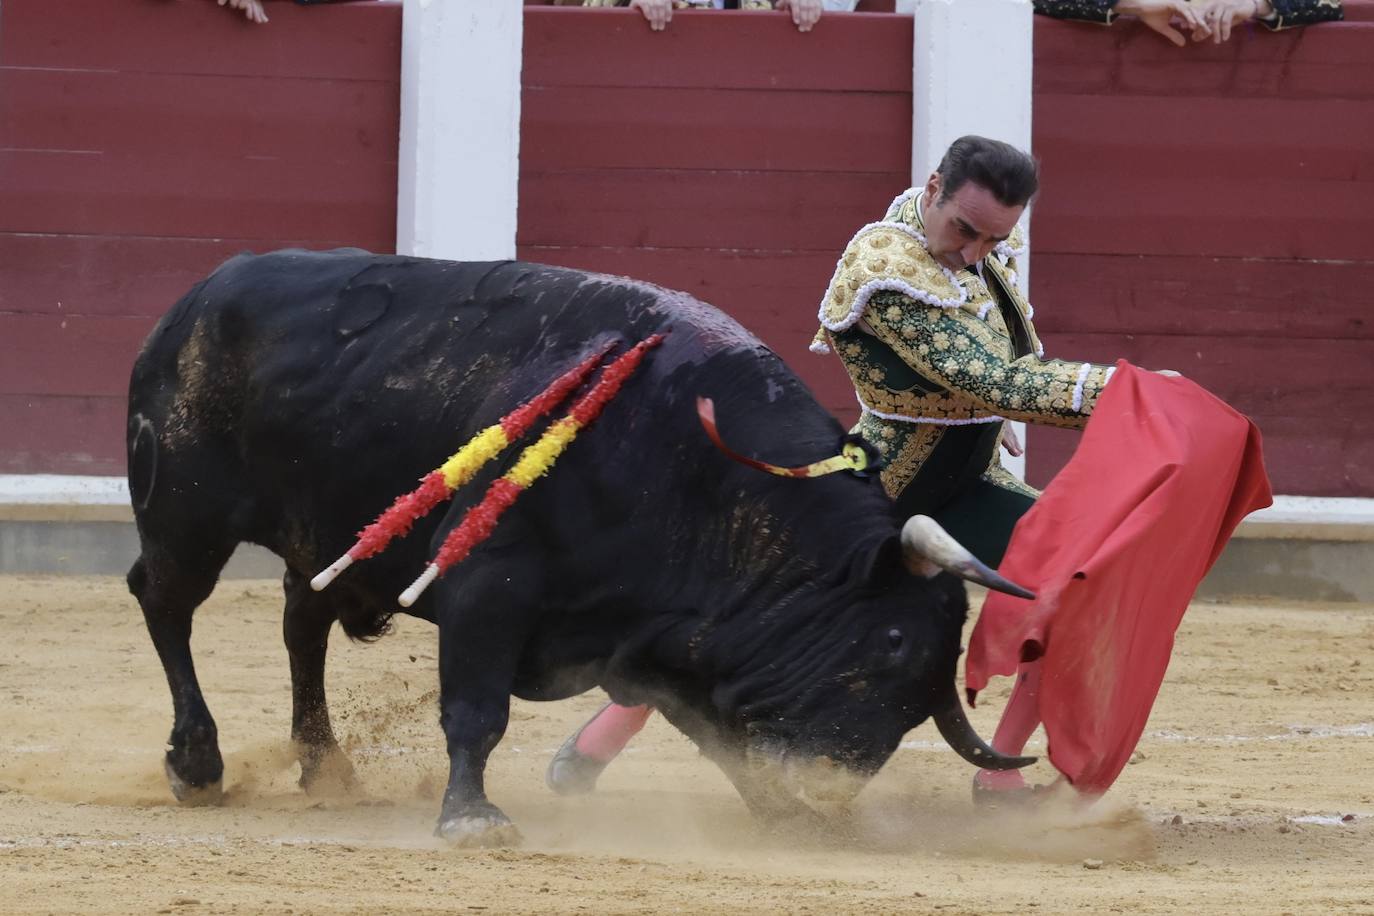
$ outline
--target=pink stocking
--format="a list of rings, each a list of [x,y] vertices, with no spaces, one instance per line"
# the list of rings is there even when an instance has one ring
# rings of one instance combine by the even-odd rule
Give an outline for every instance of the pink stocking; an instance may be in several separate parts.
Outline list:
[[[652,706],[625,707],[612,704],[607,706],[583,727],[576,741],[576,749],[583,755],[602,762],[608,762],[618,755],[628,743],[645,725],[653,713]]]
[[[1038,697],[1042,674],[1041,661],[1020,664],[1016,684],[996,730],[992,743],[995,750],[1007,755],[1018,755],[1041,722],[1038,707]],[[983,769],[976,774],[975,781],[982,788],[997,790],[1019,789],[1026,785],[1020,770],[996,771]]]

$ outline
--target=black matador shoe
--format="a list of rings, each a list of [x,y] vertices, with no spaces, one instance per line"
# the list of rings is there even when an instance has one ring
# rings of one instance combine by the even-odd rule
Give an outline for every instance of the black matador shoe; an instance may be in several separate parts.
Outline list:
[[[610,762],[597,760],[584,754],[577,749],[577,741],[587,726],[613,704],[608,703],[571,736],[564,743],[553,756],[546,771],[546,784],[557,794],[566,796],[588,794],[594,791],[598,777]]]

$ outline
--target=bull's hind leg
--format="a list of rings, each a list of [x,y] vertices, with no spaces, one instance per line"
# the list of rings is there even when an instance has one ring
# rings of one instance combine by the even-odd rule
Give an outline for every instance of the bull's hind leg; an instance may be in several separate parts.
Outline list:
[[[179,551],[176,557],[145,542],[142,553],[127,575],[128,586],[141,605],[145,622],[169,683],[174,709],[174,723],[164,764],[171,788],[178,800],[189,804],[216,804],[222,797],[223,762],[217,742],[217,728],[205,702],[196,675],[190,647],[193,613],[212,591],[219,573],[233,551],[233,545]]]
[[[286,599],[283,633],[289,655],[292,684],[292,738],[301,767],[300,785],[308,792],[352,789],[355,783],[352,765],[338,744],[332,729],[325,692],[324,674],[329,631],[336,617],[325,595],[313,592],[307,579],[288,569],[283,580]]]

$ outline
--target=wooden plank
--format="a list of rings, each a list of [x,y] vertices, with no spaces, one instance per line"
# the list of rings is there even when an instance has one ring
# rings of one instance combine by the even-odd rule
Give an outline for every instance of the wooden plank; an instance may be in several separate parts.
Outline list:
[[[1026,481],[1036,488],[1044,489],[1069,460],[1080,439],[1081,432],[1042,426],[1028,425],[1026,429]]]
[[[739,307],[745,303],[785,304],[787,318],[804,324],[815,319],[821,295],[833,271],[837,253],[727,249],[700,249],[693,251],[666,249],[521,246],[517,254],[527,260],[636,278],[681,291],[722,308]]]
[[[68,397],[0,394],[0,424],[8,433],[0,442],[0,473],[30,473],[122,474],[124,470],[123,440],[126,403],[124,395],[102,397]],[[1374,440],[1374,424],[1356,416],[1341,424],[1314,422],[1307,418],[1260,417],[1255,418],[1264,434],[1266,461],[1276,492],[1301,495],[1362,496],[1374,490],[1370,464],[1362,459],[1365,444]],[[1042,488],[1067,459],[1078,441],[1079,433],[1034,426],[1029,430],[1029,478]],[[830,385],[818,380],[820,368],[838,370],[838,360],[832,358],[792,363],[830,411],[850,414],[841,420],[847,425],[853,422],[852,393],[841,376]]]
[[[518,239],[520,245],[579,245],[642,247],[781,249],[819,251],[837,255],[859,227],[880,217],[892,198],[906,186],[908,174],[647,170],[573,170],[556,173],[522,173],[519,191],[522,208]]]
[[[1266,464],[1276,493],[1322,496],[1367,497],[1374,491],[1374,466],[1367,459],[1369,445],[1374,442],[1374,417],[1352,415],[1337,423],[1326,423],[1303,416],[1286,416],[1272,417],[1260,414],[1252,417],[1262,431]]]
[[[64,312],[49,314],[0,314],[0,338],[13,342],[13,355],[0,366],[0,392],[32,394],[110,394],[124,391],[134,356],[155,321],[172,303],[168,299],[150,316],[77,315]],[[793,312],[788,303],[759,299],[747,293],[734,294],[727,289],[724,296],[742,304],[727,310],[792,364],[816,359],[805,350],[814,332],[814,305],[810,300]],[[58,374],[51,370],[60,364],[65,368]]]
[[[1262,180],[1191,176],[1129,178],[1104,172],[1075,176],[1048,162],[1034,212],[1033,235],[1037,253],[1147,254],[1363,261],[1369,258],[1369,239],[1374,237],[1374,181],[1312,181],[1276,176]]]
[[[129,374],[136,354],[155,323],[154,318],[90,316],[35,315],[0,313],[0,339],[6,340],[6,358],[0,362],[0,393],[18,395],[127,395]]]
[[[909,168],[911,152],[911,93],[838,92],[762,90],[675,89],[671,91],[635,87],[527,88],[522,95],[521,162],[527,169],[602,168],[742,169],[900,173]]]
[[[0,36],[0,58],[7,67],[103,70],[173,74],[219,74],[283,79],[308,78],[395,81],[400,65],[401,3],[397,0],[376,0],[305,7],[286,3],[270,3],[270,25],[260,26],[247,22],[243,16],[203,0],[4,0]]]
[[[290,247],[321,249],[341,247],[339,241],[286,239],[190,239],[102,236],[38,235],[0,233],[0,311],[36,314],[160,317],[184,292],[228,258],[243,251],[265,252]]]
[[[0,94],[0,133],[9,149],[98,151],[139,156],[203,157],[209,152],[222,159],[249,157],[331,162],[360,159],[395,163],[399,122],[399,83],[216,76],[199,76],[60,70],[8,70],[3,73],[5,91]]]
[[[1374,489],[1374,466],[1364,459],[1369,443],[1374,442],[1374,422],[1367,418],[1353,417],[1342,423],[1315,421],[1306,417],[1281,417],[1251,416],[1262,432],[1266,467],[1275,492],[1293,495],[1348,497],[1367,497]],[[1074,431],[1035,426],[1028,429],[1027,480],[1037,487],[1044,488],[1071,456],[1081,434]]]
[[[0,425],[7,433],[0,441],[0,473],[21,474],[49,473],[62,474],[121,475],[127,472],[124,440],[127,409],[127,396],[95,397],[34,396],[0,394]],[[841,396],[826,402],[823,387],[816,385],[814,367],[810,373],[802,372],[803,378],[821,398],[823,405],[838,415],[847,429],[856,421],[857,411],[853,406],[852,390],[845,386]],[[838,371],[843,386],[843,374],[834,358],[814,362]]]
[[[634,86],[665,89],[693,88],[911,92],[913,17],[875,12],[826,17],[812,32],[799,33],[787,17],[769,12],[676,11],[671,28],[653,35],[638,10],[531,7],[525,9],[523,81],[526,87],[567,86]]]
[[[1197,183],[1220,180],[1263,181],[1279,176],[1288,181],[1374,182],[1374,97],[1364,100],[1310,100],[1196,97],[1186,101],[1160,96],[1057,94],[1041,93],[1035,99],[1034,145],[1049,181],[1064,185],[1088,176],[1132,182],[1145,178],[1169,178],[1180,184],[1180,193],[1194,193],[1199,213],[1213,208],[1209,195],[1198,193]]]
[[[312,239],[342,239],[365,248],[390,245],[394,239],[396,164],[361,160],[307,162],[303,161],[217,158],[212,152],[196,157],[0,150],[0,231],[17,232],[252,238],[265,235]]]
[[[521,246],[518,256],[541,262],[644,279],[672,289],[685,291],[721,309],[763,340],[804,380],[824,406],[849,426],[858,419],[853,390],[837,357],[820,357],[807,351],[814,333],[820,295],[833,270],[837,252],[814,253],[756,250],[697,250]]]
[[[1155,334],[1242,333],[1248,337],[1372,339],[1374,330],[1374,262],[1331,262],[1058,254],[1036,251],[1032,261],[1031,279],[1036,325],[1047,338],[1066,332]]]
[[[0,440],[0,473],[15,474],[41,473],[121,476],[126,473],[125,440],[127,393],[107,397],[89,396],[72,397],[0,394],[0,427],[7,432]]]
[[[1339,423],[1352,416],[1374,416],[1374,360],[1370,360],[1370,344],[1364,340],[1255,338],[1218,328],[1211,334],[1181,335],[1088,334],[1060,333],[1044,341],[1048,357],[1109,363],[1122,359],[1148,369],[1173,369],[1184,374],[1242,412],[1255,415],[1307,417]]]
[[[1242,28],[1232,40],[1222,45],[1197,44],[1183,53],[1140,24],[1124,22],[1107,29],[1091,24],[1036,18],[1034,39],[1035,53],[1034,93],[1037,97],[1047,93],[1165,95],[1192,98],[1211,96],[1238,97],[1365,99],[1374,98],[1374,70],[1367,66],[1374,37],[1374,22],[1329,23],[1270,34],[1258,26]]]

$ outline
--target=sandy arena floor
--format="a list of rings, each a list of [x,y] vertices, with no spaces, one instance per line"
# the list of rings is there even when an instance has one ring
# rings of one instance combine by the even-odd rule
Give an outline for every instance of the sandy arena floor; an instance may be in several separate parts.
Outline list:
[[[487,787],[526,835],[519,850],[457,851],[430,836],[446,771],[436,710],[435,633],[427,624],[401,618],[397,633],[370,647],[335,639],[328,674],[337,730],[357,763],[363,791],[357,797],[311,798],[298,791],[286,747],[290,705],[278,586],[269,582],[224,582],[197,617],[195,656],[227,760],[224,808],[178,808],[164,782],[160,754],[172,721],[169,694],[136,604],[118,579],[0,578],[0,912],[255,913],[527,912],[1200,913],[1374,913],[1374,608],[1198,605],[1186,617],[1175,658],[1136,760],[1105,799],[1086,812],[1056,801],[1034,811],[975,812],[967,795],[971,769],[946,749],[930,725],[919,728],[859,800],[853,837],[778,836],[754,823],[725,779],[669,726],[656,719],[607,774],[596,797],[562,800],[543,787],[542,772],[551,750],[602,701],[596,694],[557,704],[515,703],[509,733],[493,757]],[[990,736],[1007,686],[1002,683],[971,717]],[[1042,762],[1032,776],[1046,782],[1053,773]]]

